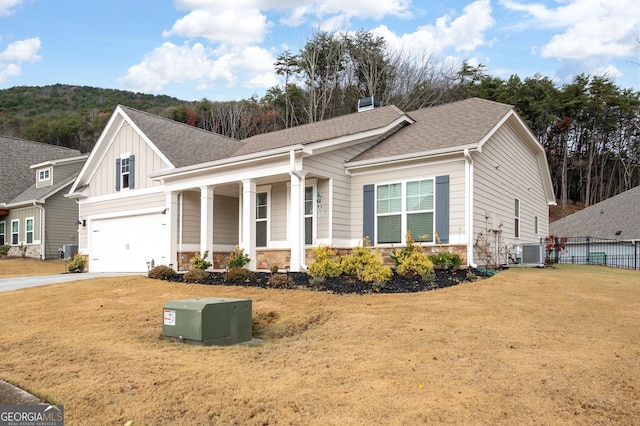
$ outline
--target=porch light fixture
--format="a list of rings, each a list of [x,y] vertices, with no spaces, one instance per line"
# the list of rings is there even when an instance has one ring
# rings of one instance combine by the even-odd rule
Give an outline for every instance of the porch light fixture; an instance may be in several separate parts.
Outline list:
[[[167,211],[166,207],[161,213],[161,214],[166,215]]]
[[[86,226],[86,220],[82,219],[84,220],[77,219],[75,223],[75,225],[79,225]]]

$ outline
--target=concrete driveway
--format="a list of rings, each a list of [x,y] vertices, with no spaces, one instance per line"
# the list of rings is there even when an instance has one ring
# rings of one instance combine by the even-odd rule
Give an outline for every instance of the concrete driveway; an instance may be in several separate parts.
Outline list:
[[[89,273],[71,273],[40,276],[31,276],[7,278],[0,279],[0,292],[7,291],[36,286],[61,283],[86,279],[105,277],[144,275],[140,273]]]

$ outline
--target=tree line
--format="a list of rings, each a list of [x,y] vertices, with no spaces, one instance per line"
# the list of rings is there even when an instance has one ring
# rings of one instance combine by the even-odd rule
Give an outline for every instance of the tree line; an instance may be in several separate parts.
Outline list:
[[[515,75],[505,79],[488,75],[483,65],[473,66],[466,62],[456,65],[433,56],[417,57],[415,53],[392,50],[383,38],[363,30],[353,34],[316,32],[297,53],[281,52],[273,67],[282,83],[267,90],[263,96],[236,101],[212,101],[205,98],[195,102],[185,102],[174,98],[103,89],[57,85],[44,88],[14,88],[0,91],[0,133],[48,143],[72,147],[87,152],[91,149],[116,105],[123,104],[237,139],[327,119],[356,111],[358,99],[374,96],[384,105],[395,105],[405,112],[471,97],[479,97],[513,105],[546,150],[555,192],[564,209],[569,200],[589,205],[603,200],[640,184],[640,92],[620,88],[607,76],[578,75],[570,83],[559,86],[550,78],[539,75],[522,79]]]

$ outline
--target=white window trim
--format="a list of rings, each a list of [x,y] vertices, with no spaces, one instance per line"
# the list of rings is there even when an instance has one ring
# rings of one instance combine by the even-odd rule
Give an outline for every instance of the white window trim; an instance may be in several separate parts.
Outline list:
[[[20,221],[17,219],[15,219],[11,221],[11,234],[10,244],[18,244],[20,243],[20,237],[19,239],[20,231]],[[17,235],[17,242],[15,243],[13,241],[13,235]],[[17,225],[17,229],[15,233],[13,229],[14,229],[13,224],[16,223]]]
[[[0,235],[3,235],[4,237],[4,244],[7,244],[6,232],[7,230],[6,225],[6,221],[0,221],[0,225],[3,225],[2,230],[3,232],[0,233]]]
[[[271,199],[271,185],[266,185],[262,186],[256,187],[256,198],[259,193],[267,193],[267,198],[266,202],[267,208],[266,218],[258,219],[257,214],[257,198],[256,201],[256,222],[266,222],[266,246],[258,248],[266,248],[270,247],[271,241],[270,229],[271,215],[271,208],[272,204]]]
[[[129,162],[128,165],[129,170],[126,174],[129,178],[129,184],[125,187],[123,183],[124,175],[122,170],[123,166],[123,162],[126,160],[128,162],[130,161],[131,153],[124,153],[120,155],[120,168],[119,172],[120,186],[120,191],[129,190],[130,190],[130,164]]]
[[[35,242],[35,221],[34,217],[27,217],[24,219],[25,225],[25,239],[24,237],[25,244],[34,244]],[[30,231],[28,230],[28,226],[27,226],[29,221],[31,221],[32,226],[32,230]],[[31,233],[31,242],[28,242],[28,234]]]
[[[311,244],[306,244],[306,230],[303,236],[305,239],[305,246],[312,246],[314,242],[317,238],[317,199],[318,192],[317,183],[317,179],[313,178],[314,179],[307,179],[305,183],[305,197],[303,201],[306,205],[306,188],[311,188],[312,192],[312,214],[306,214],[306,207],[304,217],[305,223],[306,227],[306,219],[311,216],[312,222],[312,240]]]
[[[433,212],[433,225],[435,234],[436,212],[436,179],[434,175],[429,177],[418,178],[407,180],[397,180],[375,184],[374,205],[374,215],[375,219],[374,228],[375,242],[371,242],[372,245],[382,247],[390,247],[398,244],[402,245],[406,245],[407,217],[409,213],[406,206],[407,200],[407,183],[429,180],[433,181],[433,208],[430,210],[411,212],[416,213]],[[378,214],[377,210],[378,194],[378,190],[379,186],[392,185],[394,184],[401,184],[401,211],[387,214]],[[379,243],[378,240],[378,218],[381,216],[391,216],[401,214],[401,239],[399,243]],[[436,243],[435,235],[432,235],[433,242],[422,242],[416,241],[416,244],[423,245],[432,245]],[[412,234],[412,238],[417,239]]]
[[[38,182],[40,182],[49,181],[51,178],[51,168],[47,168],[38,171]],[[45,175],[47,176],[42,176]]]

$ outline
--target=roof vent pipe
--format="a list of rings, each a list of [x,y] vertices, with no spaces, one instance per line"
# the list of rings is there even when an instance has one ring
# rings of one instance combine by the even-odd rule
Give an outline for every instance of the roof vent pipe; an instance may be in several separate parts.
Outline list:
[[[364,98],[359,100],[358,103],[358,112],[360,112],[376,108],[381,106],[381,104],[379,100],[372,96],[370,97]]]

